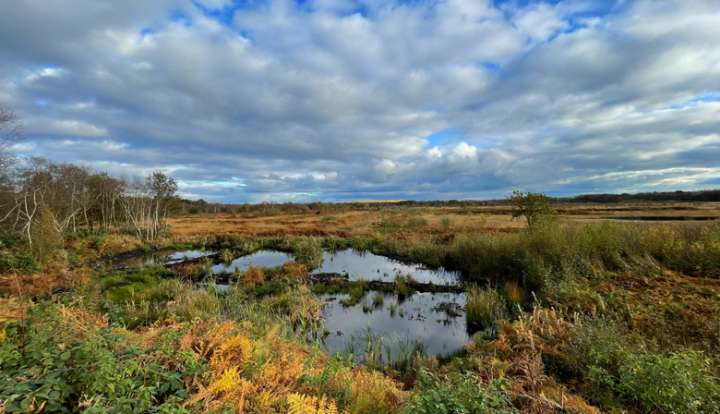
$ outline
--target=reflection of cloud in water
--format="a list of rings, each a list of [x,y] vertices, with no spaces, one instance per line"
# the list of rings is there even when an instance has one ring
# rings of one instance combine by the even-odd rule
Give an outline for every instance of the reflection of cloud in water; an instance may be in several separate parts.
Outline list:
[[[347,274],[350,280],[376,280],[392,282],[398,273],[404,276],[409,275],[419,282],[441,284],[445,285],[459,283],[459,273],[448,271],[442,268],[435,270],[416,264],[407,264],[368,252],[362,252],[352,249],[347,249],[332,253],[324,252],[322,265],[312,273],[330,273]]]
[[[357,304],[349,307],[343,307],[339,302],[347,295],[321,295],[320,299],[328,301],[323,310],[325,329],[331,334],[324,339],[325,346],[330,354],[345,353],[349,349],[355,349],[357,353],[362,353],[367,347],[368,332],[375,338],[381,337],[383,345],[389,347],[394,359],[407,344],[420,343],[425,353],[429,355],[448,355],[460,349],[470,339],[466,329],[464,308],[466,302],[465,293],[416,293],[399,304],[396,295],[385,295],[383,307],[373,308],[372,292]],[[459,317],[452,318],[442,311],[437,309],[440,304],[449,302],[458,304]],[[369,312],[363,311],[363,304],[366,309],[371,308]],[[394,312],[390,312],[392,307],[396,308]]]
[[[234,260],[228,265],[222,263],[220,264],[214,265],[212,269],[213,273],[219,273],[224,272],[231,273],[238,269],[243,271],[252,265],[258,267],[275,267],[280,266],[287,262],[293,261],[293,257],[288,253],[270,250],[261,250],[252,254],[240,257]]]

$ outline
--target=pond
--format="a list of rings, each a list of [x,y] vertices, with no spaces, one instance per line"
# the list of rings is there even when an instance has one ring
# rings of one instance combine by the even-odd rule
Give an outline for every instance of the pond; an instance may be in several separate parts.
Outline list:
[[[324,252],[321,266],[313,271],[313,274],[338,274],[347,275],[350,281],[363,280],[376,280],[386,282],[393,282],[398,274],[405,276],[409,275],[418,282],[425,283],[431,283],[439,285],[454,285],[460,282],[460,273],[448,271],[442,268],[431,269],[419,264],[408,264],[383,256],[376,255],[369,252],[363,252],[353,249],[347,249],[334,252]]]
[[[322,313],[325,334],[321,339],[328,352],[332,354],[352,354],[357,361],[365,360],[368,354],[374,354],[373,363],[384,363],[400,361],[419,351],[428,356],[447,356],[459,351],[470,338],[466,326],[465,310],[466,296],[461,291],[459,273],[448,271],[442,268],[434,269],[418,264],[408,264],[386,257],[353,249],[331,252],[324,252],[322,264],[311,273],[315,275],[340,275],[350,281],[365,280],[371,282],[394,282],[396,275],[409,276],[419,283],[429,283],[449,289],[444,292],[418,292],[401,299],[395,294],[370,291],[357,303],[348,303],[349,294],[319,294],[319,299],[325,303]],[[249,266],[266,267],[276,267],[295,260],[292,254],[268,249],[236,258],[229,263],[219,263],[216,252],[212,251],[194,250],[155,252],[147,255],[122,258],[121,264],[126,267],[135,268],[146,265],[161,264],[171,265],[208,256],[216,263],[212,267],[213,274],[219,275],[248,270]],[[227,285],[221,284],[216,287],[221,290],[227,290]]]
[[[180,251],[161,251],[135,255],[125,256],[115,259],[111,261],[114,268],[129,268],[134,269],[154,265],[171,265],[180,263],[189,260],[193,260],[204,257],[216,255],[216,251],[194,250],[184,250]]]
[[[287,262],[290,262],[294,260],[293,256],[287,253],[273,250],[261,250],[252,254],[240,257],[235,259],[229,264],[222,263],[214,265],[212,268],[213,274],[226,273],[232,273],[237,269],[241,271],[244,271],[251,266],[262,267],[275,267],[280,266]]]
[[[470,338],[466,328],[465,315],[466,298],[464,293],[417,293],[400,301],[396,295],[376,292],[369,292],[359,303],[351,306],[344,306],[341,302],[349,295],[318,295],[325,303],[322,314],[327,335],[321,340],[330,354],[353,354],[356,361],[363,361],[369,348],[374,352],[381,363],[395,362],[405,357],[415,349],[421,349],[424,354],[430,356],[447,356],[459,351]]]

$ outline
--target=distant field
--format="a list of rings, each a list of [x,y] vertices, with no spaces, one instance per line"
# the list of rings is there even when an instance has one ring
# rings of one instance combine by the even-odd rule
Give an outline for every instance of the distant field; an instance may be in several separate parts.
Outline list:
[[[321,210],[298,214],[259,215],[255,214],[208,214],[171,218],[169,224],[173,235],[183,237],[214,234],[228,234],[253,236],[266,235],[284,235],[347,236],[366,235],[385,230],[399,231],[423,238],[436,236],[483,232],[512,232],[524,227],[524,221],[511,218],[511,206],[499,203],[495,205],[471,207],[388,207],[325,212]],[[561,223],[567,225],[608,220],[647,222],[686,222],[716,220],[720,219],[720,203],[711,202],[679,203],[647,202],[643,203],[604,204],[586,204],[568,203],[555,205]]]

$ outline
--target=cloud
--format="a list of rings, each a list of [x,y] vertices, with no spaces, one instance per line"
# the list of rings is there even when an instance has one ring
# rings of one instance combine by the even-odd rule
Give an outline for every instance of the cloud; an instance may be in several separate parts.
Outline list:
[[[720,156],[720,47],[720,13],[714,1],[554,2],[489,1],[267,0],[244,2],[217,0],[157,0],[142,2],[27,0],[8,8],[0,17],[0,100],[22,116],[27,142],[15,147],[16,152],[82,163],[118,174],[141,174],[160,167],[177,175],[183,194],[226,201],[398,198],[458,198],[503,196],[516,187],[560,194],[633,188],[639,190],[698,188],[716,183],[712,170]]]

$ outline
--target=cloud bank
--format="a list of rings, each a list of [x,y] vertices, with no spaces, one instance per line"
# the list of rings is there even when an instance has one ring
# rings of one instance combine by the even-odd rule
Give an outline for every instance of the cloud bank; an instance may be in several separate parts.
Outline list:
[[[517,188],[560,194],[709,188],[720,182],[720,10],[715,0],[558,1],[410,0],[158,0],[117,2],[108,0],[22,0],[3,6],[0,15],[0,103],[14,109],[23,120],[26,141],[16,146],[16,153],[79,163],[118,175],[136,175],[160,168],[178,178],[182,195],[209,200],[237,202],[372,199],[484,198],[502,196]]]

